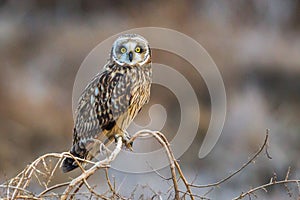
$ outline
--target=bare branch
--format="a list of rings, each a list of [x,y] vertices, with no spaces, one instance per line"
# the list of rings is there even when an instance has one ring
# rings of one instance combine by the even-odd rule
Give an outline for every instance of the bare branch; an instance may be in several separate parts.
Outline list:
[[[99,169],[102,168],[107,168],[110,163],[110,162],[114,160],[121,150],[122,144],[122,139],[120,136],[117,140],[117,144],[116,147],[109,157],[96,163],[89,169],[83,173],[78,177],[72,180],[71,182],[66,189],[61,197],[61,200],[64,200],[68,198],[68,196],[74,188],[77,185],[88,178],[93,174]]]
[[[227,181],[240,172],[249,165],[256,159],[266,146],[269,136],[269,129],[266,130],[266,135],[264,141],[262,145],[256,153],[245,163],[237,170],[231,174],[227,177],[215,183],[208,184],[202,185],[200,185],[190,184],[191,187],[200,188],[206,188],[211,187],[218,186],[223,183]]]
[[[50,197],[52,198],[71,199],[82,197],[93,199],[93,197],[107,200],[110,199],[119,199],[126,200],[127,198],[121,196],[116,189],[116,183],[110,180],[108,172],[111,163],[119,154],[123,145],[122,138],[117,138],[116,146],[113,151],[106,149],[106,158],[96,162],[89,161],[75,157],[68,152],[58,153],[50,153],[39,157],[15,177],[7,181],[0,186],[4,191],[3,198],[10,199],[38,199]],[[237,170],[225,178],[215,183],[203,185],[196,185],[192,182],[188,182],[178,162],[175,157],[168,141],[164,135],[160,131],[142,130],[133,135],[129,143],[140,137],[150,136],[154,137],[165,150],[169,164],[171,174],[171,178],[165,178],[154,169],[153,170],[159,177],[171,185],[170,189],[162,193],[168,195],[168,199],[186,199],[188,195],[190,199],[209,199],[207,196],[214,188],[227,181],[237,174],[241,172],[257,158],[265,148],[267,157],[271,158],[268,152],[268,145],[269,131],[267,128],[265,138],[263,144],[253,156]],[[77,177],[68,182],[56,184],[51,186],[50,184],[63,160],[65,157],[73,158],[78,165],[82,173]],[[278,181],[275,172],[269,183],[253,188],[237,197],[234,200],[246,197],[256,197],[255,192],[262,190],[267,192],[267,188],[276,185],[282,184],[286,189],[289,195],[292,196],[287,184],[292,183],[296,183],[298,191],[300,197],[300,180],[294,179],[290,179],[291,169],[289,166],[284,180]],[[91,186],[88,182],[88,178],[94,174],[99,169],[105,170],[106,182],[108,186],[108,190],[102,194],[96,192],[96,186]],[[37,183],[44,189],[39,194],[35,194],[29,190],[30,183]],[[193,194],[191,188],[199,189],[200,188],[211,188],[203,195]],[[153,199],[162,198],[161,192],[156,192],[149,186],[144,186],[153,192]],[[63,194],[59,194],[53,191],[59,188],[64,188]],[[87,163],[92,165],[87,169],[83,168],[82,163]],[[129,198],[134,198],[134,193],[138,187],[135,187]],[[183,189],[178,187],[181,180],[184,184]],[[85,192],[81,191],[81,187],[88,188]],[[142,193],[139,198],[145,198]],[[103,146],[101,148],[105,149],[107,147]]]
[[[291,180],[287,180],[275,181],[262,185],[259,186],[249,190],[249,191],[246,192],[241,194],[241,195],[233,199],[234,200],[236,200],[244,198],[246,196],[248,196],[259,190],[263,190],[266,191],[266,188],[272,186],[277,185],[290,183],[294,183],[299,184],[300,180],[293,179]]]
[[[53,190],[61,187],[67,186],[71,183],[70,182],[67,182],[63,183],[57,184],[45,190],[38,195],[36,196],[39,197],[40,197],[49,192]]]

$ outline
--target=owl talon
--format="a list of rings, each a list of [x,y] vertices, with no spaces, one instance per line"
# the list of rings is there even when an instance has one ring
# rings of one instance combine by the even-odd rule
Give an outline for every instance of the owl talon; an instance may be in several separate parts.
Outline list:
[[[119,137],[122,137],[122,142],[125,144],[126,148],[130,150],[131,151],[133,151],[132,145],[133,147],[133,142],[128,142],[132,139],[131,138],[128,134],[123,134],[125,135],[118,135],[114,136],[114,138],[116,143]]]
[[[129,142],[129,140],[125,142],[126,148],[130,150],[131,151],[133,151],[133,147],[131,146],[133,146],[133,142]]]

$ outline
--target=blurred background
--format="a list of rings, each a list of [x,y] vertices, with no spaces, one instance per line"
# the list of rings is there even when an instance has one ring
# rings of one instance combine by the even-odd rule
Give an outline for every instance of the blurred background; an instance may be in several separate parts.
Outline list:
[[[216,146],[208,156],[200,160],[196,156],[209,122],[210,114],[210,98],[206,87],[201,77],[195,77],[190,80],[191,84],[201,83],[196,90],[201,106],[201,117],[199,133],[188,151],[180,158],[182,166],[188,178],[199,184],[211,183],[224,177],[244,163],[259,147],[263,140],[266,127],[270,129],[270,153],[273,159],[269,160],[263,153],[256,163],[247,168],[239,175],[209,194],[212,199],[229,199],[254,186],[268,182],[275,172],[282,179],[290,165],[292,178],[300,178],[300,80],[300,1],[284,0],[224,1],[220,2],[208,0],[195,1],[120,1],[83,1],[78,0],[66,1],[39,1],[35,0],[19,1],[0,0],[0,137],[0,183],[15,175],[38,156],[50,152],[60,152],[68,150],[71,144],[73,123],[72,112],[72,90],[76,74],[83,60],[96,45],[110,36],[129,29],[147,26],[165,27],[179,31],[190,36],[200,43],[208,52],[217,65],[223,78],[227,94],[227,116],[222,134]],[[268,194],[258,193],[261,199],[289,199],[288,195],[283,187],[273,187]],[[154,87],[151,102],[172,106],[176,105],[176,101],[161,95],[161,88]],[[133,188],[143,176],[129,174],[127,186]],[[149,182],[149,186],[158,190],[168,186],[157,177],[157,181]],[[183,68],[189,64],[174,57],[168,64]],[[168,119],[171,123],[163,129],[165,133],[172,132],[172,116],[177,120],[176,108]],[[158,62],[169,55],[154,51],[153,60]],[[196,193],[203,194],[207,190],[196,190]]]

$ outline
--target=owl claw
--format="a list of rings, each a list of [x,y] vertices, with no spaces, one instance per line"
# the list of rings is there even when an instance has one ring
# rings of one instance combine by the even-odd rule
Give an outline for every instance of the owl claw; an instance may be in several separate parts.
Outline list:
[[[133,151],[133,146],[132,148],[133,142],[129,142],[131,143],[127,142],[127,144],[125,141],[126,148],[130,150],[131,151]]]
[[[122,140],[128,150],[129,149],[131,151],[133,151],[132,145],[133,147],[133,142],[130,142],[131,138],[127,133],[126,134],[120,135],[118,135],[114,136],[115,140],[116,143],[118,141],[116,140],[120,137],[122,137]]]

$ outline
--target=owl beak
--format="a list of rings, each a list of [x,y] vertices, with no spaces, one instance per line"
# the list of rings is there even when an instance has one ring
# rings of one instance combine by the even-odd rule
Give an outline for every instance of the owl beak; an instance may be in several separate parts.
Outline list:
[[[129,55],[129,59],[131,63],[133,59],[133,53],[130,51],[128,55]]]

